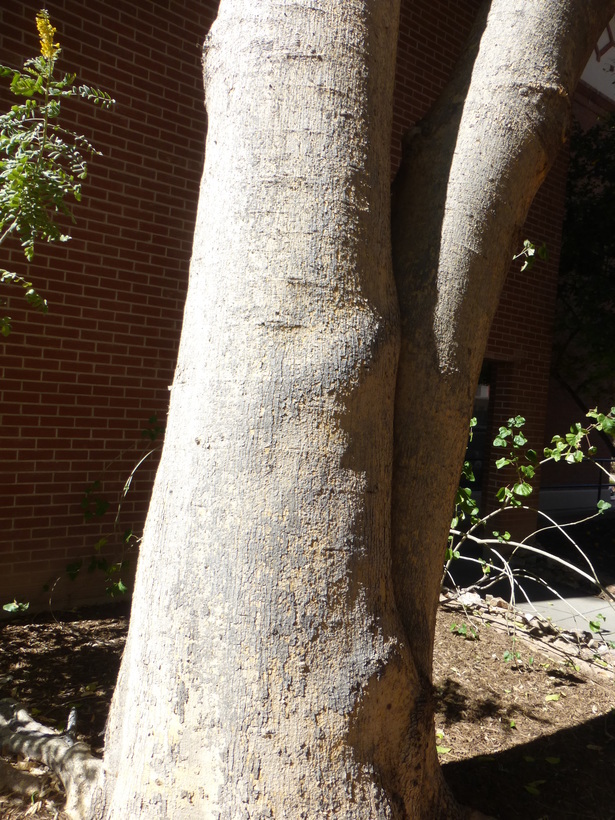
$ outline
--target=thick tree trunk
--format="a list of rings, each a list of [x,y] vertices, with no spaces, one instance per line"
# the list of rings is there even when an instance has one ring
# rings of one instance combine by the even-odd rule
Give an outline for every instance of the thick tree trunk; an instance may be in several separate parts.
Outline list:
[[[204,67],[209,130],[187,305],[164,448],[140,556],[129,636],[107,730],[105,818],[358,818],[416,816],[415,760],[408,758],[418,730],[413,727],[417,681],[396,613],[390,571],[390,502],[393,402],[398,345],[397,306],[390,259],[389,147],[398,9],[395,0],[347,0],[343,3],[224,1],[206,44]]]
[[[444,545],[482,350],[511,250],[511,239],[558,146],[577,73],[613,2],[494,0],[485,35],[426,128],[415,139],[398,188],[395,243],[403,336],[396,404],[395,500],[391,501],[393,407],[399,336],[389,231],[389,140],[398,0],[326,1],[225,0],[207,41],[204,67],[209,130],[187,305],[166,437],[139,562],[129,637],[109,720],[105,757],[106,783],[99,816],[106,820],[164,818],[442,818],[455,817],[436,762],[430,685],[434,619]],[[391,569],[391,504],[393,508],[395,597]]]

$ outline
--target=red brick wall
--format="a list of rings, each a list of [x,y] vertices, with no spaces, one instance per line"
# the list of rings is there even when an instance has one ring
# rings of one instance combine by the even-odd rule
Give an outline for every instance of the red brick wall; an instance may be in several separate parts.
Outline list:
[[[114,530],[112,514],[85,524],[80,504],[86,486],[101,479],[101,494],[115,502],[143,446],[141,431],[152,412],[164,421],[180,326],[203,153],[205,121],[200,66],[202,40],[212,20],[216,3],[190,0],[126,3],[101,0],[91,7],[75,0],[50,0],[47,4],[62,50],[62,70],[78,72],[78,80],[108,90],[118,102],[111,114],[81,102],[73,104],[77,129],[91,138],[104,155],[92,160],[82,203],[77,205],[71,243],[38,247],[34,264],[26,267],[19,251],[8,258],[2,246],[2,266],[26,273],[50,301],[48,317],[22,309],[23,298],[16,291],[3,315],[13,316],[14,332],[2,345],[0,364],[0,453],[0,603],[16,597],[40,603],[43,584],[62,577],[55,591],[56,604],[101,593],[101,577],[96,583],[66,582],[65,564],[90,554],[100,535]],[[3,3],[0,9],[0,62],[17,67],[39,50],[35,19],[41,1]],[[155,464],[152,457],[136,477],[121,514],[121,528],[142,525]],[[4,92],[2,105],[15,102]]]
[[[482,0],[439,0],[435,2],[402,0],[400,18],[392,143],[392,164],[395,169],[400,161],[401,139],[408,129],[425,115],[446,84],[454,69],[470,31]]]
[[[102,596],[102,578],[67,581],[65,564],[90,555],[99,536],[113,530],[113,514],[85,523],[80,503],[87,485],[101,479],[100,495],[115,501],[143,446],[141,431],[152,412],[164,421],[179,335],[202,160],[205,124],[200,66],[201,43],[215,12],[216,0],[120,3],[102,0],[86,10],[77,0],[49,0],[47,7],[58,30],[66,70],[78,70],[79,80],[108,90],[118,101],[111,114],[75,104],[75,121],[105,155],[92,161],[70,244],[38,248],[35,263],[27,269],[17,251],[4,266],[27,273],[51,302],[47,318],[21,308],[21,296],[12,297],[9,307],[15,330],[4,345],[0,367],[0,453],[0,603],[15,597],[40,605],[47,599],[41,586],[60,577],[53,596],[57,606]],[[536,411],[535,434],[541,435],[550,324],[564,169],[562,165],[538,200],[527,236],[547,242],[553,251],[549,265],[536,267],[529,278],[514,274],[509,280],[488,353],[517,375],[499,383],[498,400],[504,414]],[[481,0],[403,0],[392,154],[397,164],[400,135],[424,114],[450,77]],[[34,22],[39,0],[0,7],[0,62],[17,66],[39,50]],[[119,529],[142,526],[155,465],[155,455],[139,472],[123,506]]]

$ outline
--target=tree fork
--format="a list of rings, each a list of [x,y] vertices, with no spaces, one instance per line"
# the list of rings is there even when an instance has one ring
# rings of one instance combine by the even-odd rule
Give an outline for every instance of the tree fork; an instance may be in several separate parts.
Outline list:
[[[439,577],[474,389],[491,317],[512,251],[512,240],[562,138],[569,97],[593,43],[613,11],[614,1],[545,0],[530,32],[534,5],[515,0],[493,0],[477,53],[461,74],[472,80],[461,100],[444,96],[442,106],[464,106],[458,124],[434,116],[403,169],[395,200],[393,246],[401,311],[401,358],[394,390],[399,338],[389,230],[389,144],[398,7],[393,0],[347,0],[343,3],[224,0],[207,42],[204,65],[209,131],[186,310],[165,443],[139,560],[129,635],[107,729],[104,818],[247,818],[336,816],[345,820],[454,818],[459,812],[443,785],[434,745],[431,659]],[[488,142],[482,129],[487,114],[491,118]],[[392,433],[396,413],[394,468]]]
[[[393,261],[401,314],[401,347],[396,387],[392,525],[392,547],[396,598],[420,677],[428,687],[432,674],[433,640],[442,569],[455,496],[466,444],[473,401],[490,327],[520,231],[533,198],[559,151],[568,127],[572,95],[595,42],[615,10],[614,0],[578,4],[575,0],[549,0],[538,5],[518,0],[493,0],[484,4],[453,78],[427,117],[409,136],[394,187],[392,213]],[[435,749],[425,768],[436,770]]]

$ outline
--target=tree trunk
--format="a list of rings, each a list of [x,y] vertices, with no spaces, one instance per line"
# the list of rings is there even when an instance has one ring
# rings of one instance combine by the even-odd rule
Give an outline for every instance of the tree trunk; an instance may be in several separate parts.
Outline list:
[[[390,255],[389,150],[398,9],[395,0],[347,0],[343,3],[224,1],[205,46],[204,72],[209,129],[188,296],[164,448],[139,561],[129,636],[108,725],[106,818],[363,818],[415,816],[414,760],[408,760],[417,680],[395,611],[390,568],[390,523],[393,401],[398,344],[398,318]]]
[[[408,137],[400,170],[394,186],[392,229],[393,257],[401,314],[401,347],[396,390],[392,530],[393,564],[397,602],[419,676],[427,692],[431,684],[434,629],[442,569],[455,496],[466,446],[474,396],[493,316],[527,212],[566,135],[574,90],[595,42],[615,10],[614,0],[579,3],[575,0],[547,0],[538,4],[521,0],[493,0],[483,6],[454,77],[429,115]],[[434,771],[437,765],[434,754],[424,765]]]
[[[435,607],[446,534],[480,359],[517,228],[561,138],[573,81],[613,2],[495,0],[478,58],[471,57],[414,148],[398,189],[395,243],[403,336],[396,404],[394,596],[391,566],[391,489],[394,399],[399,330],[389,234],[389,143],[398,1],[224,0],[206,43],[204,69],[209,131],[184,325],[164,447],[139,560],[129,636],[108,724],[105,755],[106,783],[99,816],[106,820],[183,818],[453,818],[457,811],[443,786],[435,752],[430,684]],[[529,35],[533,4],[546,16]],[[488,115],[494,140],[475,136]],[[570,48],[575,72],[557,61]],[[454,96],[467,87],[473,69],[472,88],[465,103]]]

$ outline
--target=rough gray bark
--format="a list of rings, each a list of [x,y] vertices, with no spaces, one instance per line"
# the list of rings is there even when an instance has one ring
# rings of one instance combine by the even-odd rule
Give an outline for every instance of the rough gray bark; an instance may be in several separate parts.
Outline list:
[[[304,817],[384,818],[410,815],[413,771],[407,756],[417,681],[394,606],[390,565],[390,502],[393,394],[398,346],[397,306],[390,257],[389,150],[398,9],[394,0],[347,0],[343,3],[224,0],[205,47],[205,84],[209,129],[188,296],[164,448],[140,555],[129,636],[107,732],[107,818]]]
[[[438,579],[479,363],[517,228],[561,141],[575,78],[615,2],[494,0],[485,33],[427,125],[415,137],[396,197],[394,242],[403,334],[395,413],[395,499],[391,501],[393,407],[398,341],[397,307],[390,266],[388,159],[397,5],[393,0],[224,1],[206,46],[205,79],[209,131],[188,298],[165,444],[140,555],[130,632],[107,731],[104,820],[138,818],[435,818],[456,816],[437,768],[429,682]],[[391,569],[391,507],[394,529],[395,607]]]

